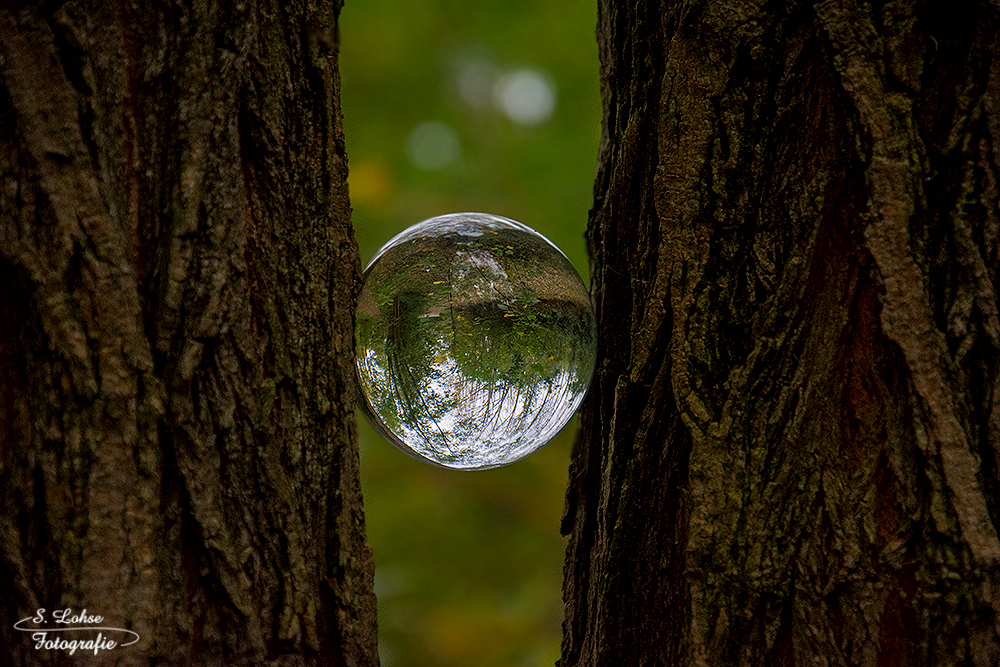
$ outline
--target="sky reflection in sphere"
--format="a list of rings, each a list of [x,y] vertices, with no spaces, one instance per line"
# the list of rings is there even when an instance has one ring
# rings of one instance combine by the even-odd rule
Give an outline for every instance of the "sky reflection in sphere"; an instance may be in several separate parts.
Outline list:
[[[388,241],[365,271],[365,284],[359,298],[356,330],[357,376],[361,405],[376,429],[401,450],[427,462],[455,469],[485,469],[509,464],[539,449],[556,435],[574,414],[589,386],[596,357],[595,319],[587,289],[569,261],[550,241],[519,222],[483,213],[461,213],[436,217],[417,224]]]

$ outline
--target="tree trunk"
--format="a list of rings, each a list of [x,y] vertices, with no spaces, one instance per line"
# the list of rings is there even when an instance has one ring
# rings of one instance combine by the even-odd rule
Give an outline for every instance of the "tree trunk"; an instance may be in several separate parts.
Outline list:
[[[376,665],[375,605],[360,493],[353,396],[353,305],[360,278],[359,261],[350,223],[345,154],[340,118],[336,35],[340,2],[99,2],[31,3],[16,0],[0,8],[0,585],[0,656],[4,665]],[[140,641],[95,655],[39,648],[30,633],[15,631],[14,623],[41,613],[51,628],[55,609],[103,616],[103,626],[132,629]]]
[[[1000,665],[1000,513],[1000,329],[995,288],[1000,257],[1000,26],[997,2],[919,3],[909,0],[870,4],[841,0],[783,5],[716,0],[694,3],[600,1],[598,29],[605,123],[589,231],[602,360],[584,408],[582,436],[573,457],[563,530],[571,535],[566,567],[563,666]]]

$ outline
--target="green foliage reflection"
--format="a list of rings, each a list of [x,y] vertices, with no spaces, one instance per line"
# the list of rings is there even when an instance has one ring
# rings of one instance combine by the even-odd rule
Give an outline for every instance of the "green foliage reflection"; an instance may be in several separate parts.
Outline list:
[[[593,312],[586,289],[567,259],[545,239],[521,225],[493,216],[477,214],[454,214],[427,220],[389,242],[366,272],[366,282],[359,301],[356,345],[363,404],[386,438],[405,451],[437,464],[464,469],[482,469],[512,463],[547,443],[569,419],[589,385],[596,347]]]

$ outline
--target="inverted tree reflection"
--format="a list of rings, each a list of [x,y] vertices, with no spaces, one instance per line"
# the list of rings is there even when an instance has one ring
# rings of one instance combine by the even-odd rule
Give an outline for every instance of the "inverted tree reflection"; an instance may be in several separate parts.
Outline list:
[[[551,439],[573,414],[589,383],[595,356],[594,321],[587,291],[566,258],[550,242],[525,227],[489,215],[485,218],[504,222],[489,224],[465,213],[413,235],[405,231],[370,266],[358,310],[359,379],[367,408],[381,433],[404,451],[451,468],[488,468],[518,460]]]

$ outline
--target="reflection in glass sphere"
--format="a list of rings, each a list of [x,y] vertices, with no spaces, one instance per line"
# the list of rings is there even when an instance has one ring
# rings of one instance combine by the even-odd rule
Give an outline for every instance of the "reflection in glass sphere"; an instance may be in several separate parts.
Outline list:
[[[486,469],[511,463],[526,456],[550,441],[572,417],[589,386],[596,358],[595,319],[588,292],[569,260],[549,240],[519,222],[483,213],[458,213],[425,220],[396,236],[383,247],[365,271],[365,282],[358,304],[356,331],[357,377],[362,407],[377,430],[404,452],[431,463],[456,469]]]

